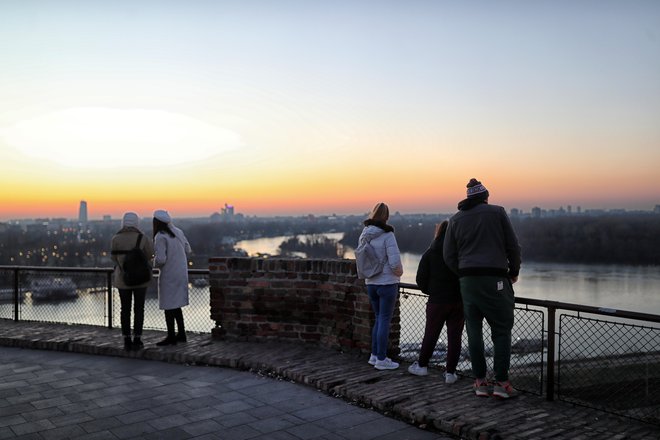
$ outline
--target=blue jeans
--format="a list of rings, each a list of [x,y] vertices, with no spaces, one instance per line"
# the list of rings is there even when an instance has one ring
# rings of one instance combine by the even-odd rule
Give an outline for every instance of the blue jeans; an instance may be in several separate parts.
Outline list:
[[[372,332],[372,354],[375,354],[380,361],[386,358],[391,321],[394,309],[398,296],[398,284],[390,284],[388,285],[367,285],[367,290],[372,308],[375,314],[375,323]]]

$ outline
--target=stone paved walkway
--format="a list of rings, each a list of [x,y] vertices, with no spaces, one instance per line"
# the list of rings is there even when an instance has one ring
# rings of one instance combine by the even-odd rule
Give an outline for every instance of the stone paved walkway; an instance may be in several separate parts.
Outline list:
[[[298,440],[303,439],[338,440],[380,438],[422,440],[449,439],[382,415],[375,411],[358,407],[305,386],[228,368],[190,366],[121,357],[98,356],[57,351],[0,347],[0,439],[37,439],[42,440],[65,439],[88,440],[97,439],[162,439],[231,440],[254,439]]]
[[[438,370],[423,378],[409,375],[404,367],[394,371],[378,371],[366,363],[366,358],[304,345],[269,343],[214,342],[209,335],[190,335],[188,343],[166,348],[155,347],[155,342],[163,338],[162,332],[144,332],[145,350],[135,353],[122,351],[120,332],[100,327],[18,322],[2,320],[0,324],[0,346],[83,353],[103,356],[94,361],[99,370],[117,360],[107,356],[204,366],[231,367],[226,380],[218,385],[221,393],[229,389],[238,370],[250,370],[257,374],[237,382],[257,380],[264,384],[263,393],[279,397],[280,401],[262,402],[260,387],[254,388],[254,394],[247,394],[248,404],[257,401],[270,404],[268,411],[282,412],[291,417],[289,393],[296,396],[300,387],[290,381],[308,385],[309,390],[322,390],[324,395],[339,397],[353,405],[343,403],[342,408],[358,410],[357,406],[376,409],[388,422],[368,423],[359,429],[343,426],[318,435],[301,427],[293,432],[277,428],[278,423],[292,423],[291,419],[263,422],[261,430],[248,422],[229,427],[216,400],[204,405],[205,397],[187,402],[186,408],[202,411],[221,412],[193,433],[187,431],[180,412],[170,408],[160,415],[161,425],[148,424],[151,428],[180,429],[189,436],[158,436],[163,430],[143,434],[135,433],[135,438],[285,438],[412,438],[444,438],[448,435],[472,439],[660,439],[660,427],[560,402],[548,402],[541,397],[525,394],[508,401],[478,398],[471,394],[471,381],[461,380],[452,386],[443,384]],[[209,369],[199,367],[179,378],[174,374],[164,381],[176,390],[168,396],[175,399],[207,382],[190,374],[208,378]],[[127,422],[109,414],[110,421],[95,422],[83,426],[88,438],[133,438],[117,435]],[[326,404],[331,415],[339,399],[331,399],[325,404],[313,399],[307,404],[304,397],[298,404],[308,405],[312,413],[322,415]],[[396,421],[395,418],[426,429],[422,430],[409,425],[378,435],[374,433]],[[0,439],[4,438],[2,429],[12,424],[5,421],[7,404],[0,403]],[[131,375],[124,372],[121,378],[120,390],[136,386]],[[50,387],[66,386],[77,378],[61,376]],[[154,367],[140,367],[138,378],[162,363],[150,363]],[[232,437],[225,435],[237,426],[244,426],[242,433]],[[202,433],[216,424],[222,427],[222,433]],[[105,434],[94,437],[84,426],[91,426]],[[122,425],[104,428],[104,423],[117,423],[115,419]],[[40,437],[8,437],[50,439],[39,430]],[[59,400],[54,404],[42,409],[59,408]],[[0,382],[0,391],[9,388],[5,382]],[[70,423],[77,426],[91,420]],[[266,376],[271,376],[270,382],[263,382]],[[125,406],[131,402],[114,402]],[[327,429],[322,423],[315,428]],[[12,402],[3,397],[1,402]]]

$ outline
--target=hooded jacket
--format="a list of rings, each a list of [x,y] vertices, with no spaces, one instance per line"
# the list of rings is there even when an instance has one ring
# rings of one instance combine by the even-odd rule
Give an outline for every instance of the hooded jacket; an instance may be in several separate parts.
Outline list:
[[[395,284],[400,282],[400,277],[403,273],[403,269],[399,250],[392,227],[388,225],[377,225],[373,223],[366,225],[361,234],[358,243],[364,239],[368,240],[377,253],[378,257],[381,261],[387,259],[382,272],[375,276],[365,280],[366,284],[381,285],[386,285]]]
[[[446,236],[443,247],[445,262],[452,271],[460,276],[483,275],[491,276],[514,277],[518,276],[521,263],[521,249],[510,221],[503,207],[489,204],[482,200],[465,199],[459,205],[459,211],[450,218]]]
[[[125,254],[115,254],[116,251],[123,252],[128,251],[134,248],[137,242],[138,237],[141,231],[134,227],[124,227],[113,236],[111,243],[111,257],[115,265],[113,277],[114,286],[120,289],[131,289],[147,287],[150,282],[135,286],[127,286],[123,280],[123,272],[122,268],[125,256]],[[144,233],[140,243],[140,248],[145,255],[147,261],[150,261],[154,253],[154,250],[151,239]]]
[[[416,282],[421,291],[429,296],[428,302],[436,304],[441,303],[452,303],[461,302],[459,279],[457,275],[449,269],[444,260],[443,255],[443,244],[446,234],[446,230],[432,242],[430,246],[423,254],[419,264],[416,276]]]

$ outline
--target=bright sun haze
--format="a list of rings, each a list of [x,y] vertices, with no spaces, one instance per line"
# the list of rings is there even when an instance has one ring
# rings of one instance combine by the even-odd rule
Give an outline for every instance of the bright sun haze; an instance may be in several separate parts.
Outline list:
[[[381,199],[400,212],[454,212],[470,177],[478,177],[489,189],[492,201],[510,208],[575,206],[650,210],[660,202],[660,124],[656,123],[660,108],[660,2],[592,0],[559,4],[551,1],[525,2],[370,2],[244,1],[202,2],[93,2],[36,0],[0,3],[0,156],[0,221],[29,217],[75,217],[79,200],[88,200],[92,219],[133,210],[145,214],[163,206],[178,215],[208,216],[227,202],[246,215],[364,213]]]

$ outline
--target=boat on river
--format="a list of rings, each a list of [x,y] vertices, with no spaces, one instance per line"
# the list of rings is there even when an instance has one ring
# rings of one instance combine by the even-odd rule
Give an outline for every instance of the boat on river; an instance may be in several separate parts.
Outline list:
[[[47,278],[35,279],[31,281],[30,286],[31,297],[33,301],[44,301],[54,299],[74,299],[78,297],[77,286],[70,277],[53,277],[51,278]]]
[[[14,289],[12,288],[0,288],[0,302],[4,303],[9,302],[13,302],[14,298]],[[20,294],[19,297],[20,299]]]

